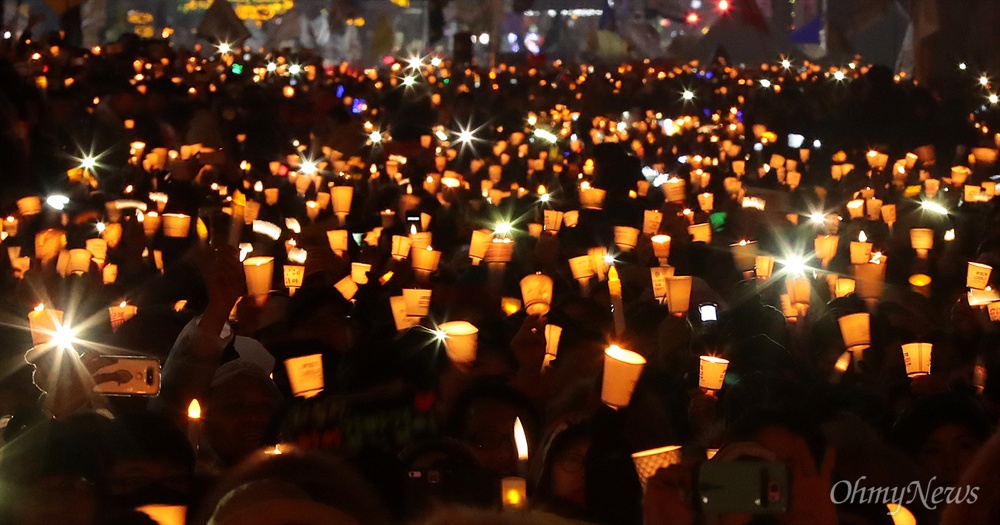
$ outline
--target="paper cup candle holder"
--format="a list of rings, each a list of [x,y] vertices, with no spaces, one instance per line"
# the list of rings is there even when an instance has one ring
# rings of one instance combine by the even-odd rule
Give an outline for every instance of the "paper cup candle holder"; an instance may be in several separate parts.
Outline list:
[[[605,350],[604,369],[602,383],[602,401],[613,408],[622,408],[628,406],[636,383],[646,363],[646,359],[634,352],[612,344]]]

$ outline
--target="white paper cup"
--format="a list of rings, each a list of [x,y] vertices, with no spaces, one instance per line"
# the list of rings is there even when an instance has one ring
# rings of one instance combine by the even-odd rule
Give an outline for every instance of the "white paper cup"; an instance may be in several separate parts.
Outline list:
[[[371,271],[372,265],[369,264],[354,262],[351,267],[351,277],[353,281],[359,285],[367,284],[369,280],[367,273]]]
[[[46,263],[57,257],[64,247],[65,241],[65,235],[63,231],[55,229],[48,229],[40,232],[35,236],[35,257],[44,263]]]
[[[284,286],[287,288],[292,289],[301,287],[304,281],[305,267],[300,265],[284,265],[283,270]]]
[[[992,270],[992,266],[974,262],[969,262],[967,272],[967,287],[975,289],[984,289],[988,286]]]
[[[572,210],[564,212],[563,217],[563,225],[568,228],[572,228],[577,226],[579,218],[579,210]]]
[[[739,271],[749,271],[755,268],[757,253],[757,241],[743,241],[730,245],[730,250],[736,266]]]
[[[161,215],[164,236],[174,238],[186,238],[189,234],[191,223],[191,216],[183,214],[167,213]]]
[[[556,356],[558,352],[558,347],[561,336],[563,330],[561,326],[555,325],[547,324],[545,328],[546,350],[546,355]]]
[[[63,320],[63,312],[59,310],[45,308],[40,310],[34,310],[28,313],[29,325],[32,338],[32,342],[35,347],[41,346],[50,343],[54,338],[57,331],[62,324]]]
[[[676,464],[680,464],[682,460],[682,447],[679,445],[672,445],[643,451],[632,454],[632,458],[639,478],[644,489],[649,479],[659,470]]]
[[[932,348],[932,344],[928,343],[910,343],[902,345],[902,348],[907,375],[911,377],[929,374],[931,365]]]
[[[910,231],[911,245],[917,253],[918,257],[923,258],[927,257],[930,249],[933,247],[934,235],[933,230],[928,228],[912,228]]]
[[[291,358],[284,361],[293,396],[308,398],[318,395],[325,388],[322,354],[315,354],[306,356]]]
[[[643,233],[650,236],[655,236],[658,232],[662,222],[663,214],[657,210],[644,210],[643,229]]]
[[[39,214],[41,211],[42,207],[41,199],[36,196],[28,196],[17,200],[16,203],[19,213],[23,216],[29,216]]]
[[[853,293],[854,293],[856,285],[856,281],[853,279],[841,277],[837,277],[834,286],[835,297],[844,297]]]
[[[860,352],[869,347],[871,343],[870,318],[870,314],[866,313],[856,313],[843,316],[838,319],[841,334],[845,344],[845,348],[854,353]]]
[[[628,406],[636,383],[646,363],[646,359],[634,352],[612,345],[605,350],[604,369],[602,383],[602,401],[611,407],[620,408]]]
[[[667,288],[667,292],[666,296],[669,312],[674,315],[679,316],[685,315],[689,310],[692,285],[692,276],[672,276],[666,278]]]
[[[606,196],[606,191],[598,188],[590,188],[579,191],[579,195],[582,208],[587,209],[599,210],[603,208],[603,203]]]
[[[243,263],[247,287],[249,295],[256,297],[262,297],[268,295],[270,291],[272,282],[274,266],[274,257],[259,256],[246,258]]]
[[[529,275],[523,278],[520,282],[525,311],[530,315],[544,315],[549,312],[552,300],[553,282],[552,278],[539,273],[540,274]]]
[[[424,317],[428,314],[430,305],[432,291],[427,289],[403,289],[402,293],[406,306],[406,312],[408,316],[417,317]]]
[[[545,231],[558,232],[562,225],[564,214],[560,211],[547,209],[543,211],[543,227]]]
[[[348,230],[331,230],[326,232],[327,234],[328,242],[331,249],[336,255],[343,255],[348,249]]]
[[[352,301],[359,288],[350,276],[346,276],[337,282],[334,287],[347,301]]]
[[[438,328],[444,335],[444,342],[447,355],[453,362],[462,364],[474,362],[476,360],[478,339],[478,328],[466,321],[450,321],[439,325]]]
[[[90,268],[92,256],[88,250],[84,249],[73,249],[69,251],[69,272],[74,274],[81,275],[88,273]]]
[[[703,242],[710,245],[712,238],[712,232],[710,224],[706,223],[699,223],[688,227],[688,231],[692,238],[692,242]]]
[[[393,258],[399,260],[405,259],[410,254],[411,241],[408,236],[393,235],[392,238],[391,253]]]
[[[186,521],[187,507],[182,505],[152,504],[136,507],[137,511],[144,513],[148,516],[158,525],[185,525]]]
[[[107,259],[108,243],[103,239],[93,238],[86,241],[86,249],[94,259],[105,260]]]
[[[114,264],[108,264],[104,266],[102,271],[103,283],[106,285],[114,284],[116,282],[118,274],[118,265]]]
[[[722,388],[727,370],[729,365],[729,361],[725,359],[712,356],[704,356],[700,356],[699,367],[699,387],[709,390],[718,390]]]
[[[634,249],[638,240],[639,230],[635,228],[626,226],[614,226],[614,236],[616,245],[623,251],[628,252]]]
[[[910,276],[908,280],[912,290],[929,298],[931,294],[931,287],[932,279],[930,275],[918,273]]]
[[[493,233],[487,230],[476,230],[472,232],[469,251],[469,256],[474,262],[475,265],[484,258],[489,247],[493,239]]]

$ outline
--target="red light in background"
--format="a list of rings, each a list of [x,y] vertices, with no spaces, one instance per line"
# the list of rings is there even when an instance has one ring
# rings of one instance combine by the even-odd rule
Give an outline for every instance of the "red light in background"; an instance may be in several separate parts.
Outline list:
[[[728,1],[726,0],[720,0],[717,5],[719,11],[724,11],[722,12],[728,11],[728,10],[730,6]]]
[[[688,24],[695,25],[699,23],[700,19],[699,15],[695,12],[690,12],[686,17],[686,21]]]

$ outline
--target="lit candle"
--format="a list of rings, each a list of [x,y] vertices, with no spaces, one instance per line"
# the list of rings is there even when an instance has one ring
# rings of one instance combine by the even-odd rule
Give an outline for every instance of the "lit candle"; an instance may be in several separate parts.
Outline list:
[[[819,234],[814,241],[814,247],[816,256],[821,262],[823,269],[828,268],[829,264],[835,255],[839,244],[839,236]],[[868,261],[866,256],[865,261]]]
[[[643,228],[642,229],[644,234],[651,236],[656,236],[662,223],[663,213],[657,210],[644,210]]]
[[[474,230],[472,233],[469,250],[469,256],[474,266],[479,265],[483,258],[485,258],[487,252],[493,239],[493,233],[488,230]]]
[[[193,399],[190,403],[187,410],[187,432],[189,442],[193,450],[197,453],[200,446],[202,410],[198,399]]]
[[[615,226],[613,230],[616,245],[624,252],[628,252],[635,248],[638,240],[639,229],[627,226]]]
[[[699,379],[699,387],[709,391],[715,391],[723,388],[726,372],[729,365],[729,360],[709,355],[700,356]]]
[[[344,224],[351,208],[354,188],[351,186],[335,186],[331,191],[334,212],[340,224]],[[390,212],[391,210],[386,210]]]
[[[865,264],[870,260],[872,251],[872,243],[867,242],[868,240],[867,236],[864,231],[859,232],[858,241],[852,241],[850,244],[851,264]]]
[[[298,265],[287,264],[283,266],[283,271],[284,285],[289,291],[289,295],[294,295],[297,289],[303,285],[305,266]]]
[[[671,238],[669,235],[661,234],[652,237],[651,240],[653,244],[654,254],[658,259],[661,267],[663,266],[667,266],[671,245]]]
[[[328,243],[332,251],[338,256],[343,257],[348,248],[348,230],[327,230]]]
[[[933,347],[931,343],[912,343],[902,345],[902,348],[907,375],[911,377],[926,375],[930,373]]]
[[[437,270],[441,256],[441,252],[435,250],[430,246],[423,248],[418,248],[415,243],[411,248],[411,252],[410,256],[412,266],[418,278],[426,281],[433,272]]]
[[[743,239],[738,242],[730,245],[731,253],[737,268],[741,272],[751,271],[755,268],[757,253],[757,245],[756,241]]]
[[[256,299],[259,303],[263,303],[270,291],[273,277],[274,257],[257,256],[247,258],[243,263],[248,293]]]
[[[137,312],[137,307],[133,305],[128,305],[126,301],[123,300],[119,305],[110,307],[109,312],[112,329],[115,331],[123,324],[133,317]]]
[[[870,314],[866,313],[856,313],[843,316],[838,319],[841,334],[845,344],[845,348],[853,354],[856,361],[862,361],[864,351],[871,345]]]
[[[46,309],[43,303],[39,303],[32,311],[28,313],[29,324],[33,345],[37,347],[50,344],[56,336],[63,320],[63,311],[51,309]]]
[[[621,282],[616,268],[613,266],[609,269],[608,276],[608,283],[615,329],[615,333],[620,337],[624,334],[625,328],[624,310],[622,296]]]
[[[934,233],[932,229],[926,228],[913,228],[910,230],[911,244],[912,248],[917,252],[917,256],[922,259],[927,259],[930,250],[933,246],[933,237]]]

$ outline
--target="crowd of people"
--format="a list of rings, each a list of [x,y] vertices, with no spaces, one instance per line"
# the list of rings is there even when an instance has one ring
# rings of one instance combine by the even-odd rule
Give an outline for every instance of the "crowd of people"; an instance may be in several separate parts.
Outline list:
[[[126,41],[79,51],[45,39],[8,48],[0,69],[0,210],[3,226],[0,410],[0,524],[214,523],[218,524],[551,523],[663,524],[728,523],[986,524],[1000,521],[996,372],[1000,297],[991,268],[1000,264],[1000,222],[996,207],[997,103],[988,74],[962,64],[951,78],[920,83],[859,61],[831,68],[783,57],[765,65],[634,63],[611,67],[544,62],[480,67],[433,56],[389,58],[376,70],[328,64],[289,52],[260,53],[224,43],[188,51],[161,41]],[[843,491],[847,486],[949,488],[949,498]],[[776,489],[738,468],[750,462],[781,466],[790,476]],[[643,367],[633,383],[612,376],[610,361],[624,352]],[[724,507],[709,505],[706,465],[721,465]],[[651,472],[632,454],[676,446]],[[133,359],[163,364],[137,380],[124,367]],[[704,355],[727,365],[719,382],[706,380]],[[784,503],[775,510],[752,491],[763,487]],[[461,335],[446,328],[454,320],[475,326]],[[864,313],[861,334],[846,327]]]

